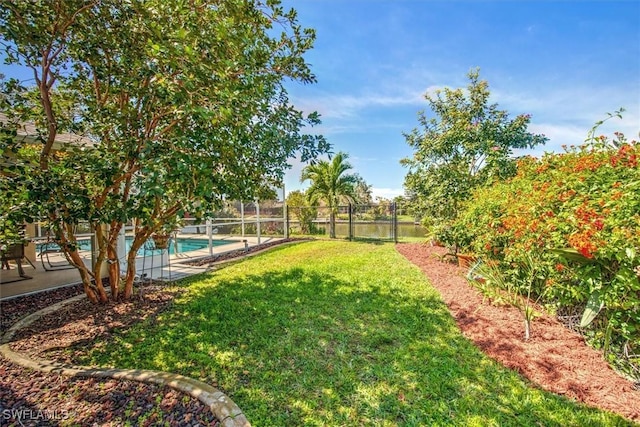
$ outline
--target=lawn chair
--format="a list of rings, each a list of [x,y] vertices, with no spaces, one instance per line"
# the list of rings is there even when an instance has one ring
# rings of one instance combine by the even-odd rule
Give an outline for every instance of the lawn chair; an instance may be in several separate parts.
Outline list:
[[[3,283],[10,283],[18,281],[32,279],[32,277],[25,274],[22,264],[22,260],[26,259],[29,264],[35,269],[35,267],[25,256],[23,243],[9,245],[4,249],[0,251],[0,260],[2,269],[10,270],[10,266],[9,261],[13,261],[16,263],[18,274],[20,278],[8,281],[3,281]]]
[[[61,247],[51,239],[50,235],[47,235],[47,240],[43,243],[40,244],[40,250],[38,255],[40,258],[44,271],[56,271],[76,268],[68,262]],[[63,261],[56,260],[52,261],[51,255],[56,254],[63,258]],[[46,258],[46,264],[44,263]]]

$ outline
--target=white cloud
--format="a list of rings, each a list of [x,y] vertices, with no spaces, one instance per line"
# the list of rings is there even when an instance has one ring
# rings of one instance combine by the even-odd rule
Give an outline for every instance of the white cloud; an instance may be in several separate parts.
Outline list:
[[[493,101],[498,103],[500,108],[507,110],[513,116],[524,113],[532,114],[529,131],[546,135],[550,139],[545,146],[520,152],[537,156],[546,152],[563,152],[562,145],[578,145],[582,144],[597,121],[607,119],[607,113],[613,113],[621,107],[625,108],[621,118],[614,117],[605,121],[596,131],[596,135],[605,135],[611,137],[616,130],[623,133],[630,139],[637,139],[640,128],[640,103],[637,96],[638,84],[629,86],[622,84],[615,86],[610,85],[588,86],[583,83],[557,82],[553,85],[540,83],[536,88],[507,89],[503,87],[499,89],[491,88]]]
[[[404,189],[400,188],[401,189],[395,188],[380,188],[374,187],[370,190],[372,190],[372,194],[374,201],[377,197],[381,197],[387,199],[392,199],[398,196],[404,195]]]
[[[571,124],[542,123],[540,124],[531,124],[529,127],[529,131],[539,134],[544,134],[549,140],[545,146],[537,147],[533,150],[527,152],[535,155],[539,155],[546,151],[552,151],[557,152],[562,151],[561,145],[579,145],[585,140],[587,132],[584,127]]]
[[[347,120],[355,118],[361,115],[363,110],[370,108],[390,108],[415,105],[417,109],[426,108],[427,104],[423,96],[427,93],[431,95],[447,86],[455,87],[466,86],[465,71],[460,76],[452,74],[450,69],[439,72],[431,70],[419,62],[401,67],[380,67],[379,72],[366,85],[362,83],[354,83],[354,87],[338,93],[333,89],[327,92],[316,88],[311,88],[305,91],[304,98],[297,96],[291,96],[296,107],[307,113],[314,111],[320,113],[323,119],[340,119]]]
[[[422,93],[415,91],[414,93],[409,92],[385,95],[370,93],[364,93],[360,95],[346,94],[335,95],[333,94],[326,94],[315,97],[311,97],[295,101],[296,107],[307,113],[316,111],[325,119],[329,118],[348,119],[358,116],[363,109],[374,107],[383,107],[383,108],[407,105],[418,105],[424,103]]]
[[[538,147],[531,150],[523,150],[516,153],[517,155],[530,154],[539,157],[545,152],[563,152],[563,145],[569,146],[573,145],[577,146],[583,144],[587,138],[592,126],[585,126],[581,124],[565,123],[547,123],[531,124],[528,129],[534,133],[544,134],[549,140],[544,146]],[[610,138],[614,137],[613,132],[622,132],[629,139],[639,139],[638,132],[640,128],[633,118],[628,117],[622,120],[615,118],[608,120],[596,130],[595,136],[604,135]]]
[[[611,87],[607,86],[561,85],[567,82],[561,82],[554,85],[547,85],[526,90],[516,90],[505,88],[491,88],[492,98],[498,103],[500,108],[506,109],[512,114],[531,113],[534,120],[555,121],[564,121],[569,120],[580,121],[586,124],[585,134],[596,121],[606,118],[606,112],[613,112],[623,106],[628,111],[622,115],[624,120],[635,122],[636,126],[640,128],[640,104],[637,97],[638,93],[631,88],[620,86]]]
[[[444,90],[447,86],[437,85],[431,85],[424,91],[423,98],[424,100],[424,94],[428,94],[430,96],[435,96],[438,91],[440,91]]]

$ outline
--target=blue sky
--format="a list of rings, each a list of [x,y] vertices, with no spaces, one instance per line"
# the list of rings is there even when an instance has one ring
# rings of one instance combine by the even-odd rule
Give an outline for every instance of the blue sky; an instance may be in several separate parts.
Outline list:
[[[627,108],[623,120],[612,120],[598,132],[609,135],[618,130],[637,140],[640,129],[640,1],[535,1],[319,0],[286,0],[285,5],[298,11],[300,23],[317,31],[316,47],[305,56],[319,80],[315,85],[288,84],[289,92],[296,106],[307,112],[318,110],[324,122],[314,131],[324,134],[333,145],[333,152],[346,151],[354,168],[373,188],[374,196],[392,197],[403,193],[403,183],[407,170],[399,165],[399,159],[413,155],[402,134],[418,126],[417,113],[428,108],[423,94],[438,88],[467,86],[467,71],[479,66],[481,77],[489,82],[491,100],[514,116],[523,113],[532,114],[530,131],[544,134],[550,139],[546,146],[531,153],[538,156],[545,151],[562,151],[561,145],[580,144],[594,123],[621,107]],[[306,188],[308,184],[298,182],[302,165],[294,160],[285,181],[287,191]]]

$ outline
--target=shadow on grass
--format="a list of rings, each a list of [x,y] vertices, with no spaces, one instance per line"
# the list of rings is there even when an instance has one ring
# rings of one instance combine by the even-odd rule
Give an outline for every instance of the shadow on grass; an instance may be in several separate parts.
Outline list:
[[[221,388],[239,405],[255,425],[615,425],[626,425],[620,418],[574,404],[563,398],[528,387],[520,377],[489,360],[461,336],[446,308],[432,288],[411,274],[405,287],[395,284],[384,285],[366,275],[359,279],[345,279],[300,268],[250,274],[248,264],[233,277],[208,277],[190,280],[192,285],[188,295],[179,299],[169,311],[118,338],[104,350],[94,352],[91,360],[103,365],[171,371],[203,380]]]

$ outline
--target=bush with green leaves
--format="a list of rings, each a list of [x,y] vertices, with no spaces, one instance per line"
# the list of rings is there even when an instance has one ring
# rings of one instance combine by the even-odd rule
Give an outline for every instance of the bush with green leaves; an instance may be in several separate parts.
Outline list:
[[[509,181],[476,190],[456,224],[458,228],[466,230],[471,238],[467,248],[482,257],[498,261],[506,275],[511,277],[514,283],[520,283],[517,277],[528,256],[533,255],[545,280],[536,282],[533,292],[559,307],[583,307],[588,303],[602,307],[593,337],[607,349],[609,343],[631,346],[640,344],[640,192],[640,145],[635,141],[627,141],[623,134],[617,133],[614,139],[599,136],[580,146],[565,147],[565,152],[560,154],[546,154],[540,159],[529,157],[519,160],[517,175]]]
[[[418,114],[419,127],[404,135],[408,144],[415,151],[412,156],[401,160],[401,164],[409,169],[404,184],[406,191],[411,194],[413,209],[423,217],[423,224],[430,229],[434,238],[455,247],[465,244],[466,236],[451,226],[474,189],[492,184],[513,176],[516,169],[513,150],[531,148],[546,142],[546,137],[527,131],[531,116],[523,113],[511,119],[508,112],[489,102],[490,93],[488,82],[480,79],[479,69],[468,72],[469,83],[466,88],[445,88],[432,94],[427,93],[425,97],[434,116],[429,118],[423,111]]]

